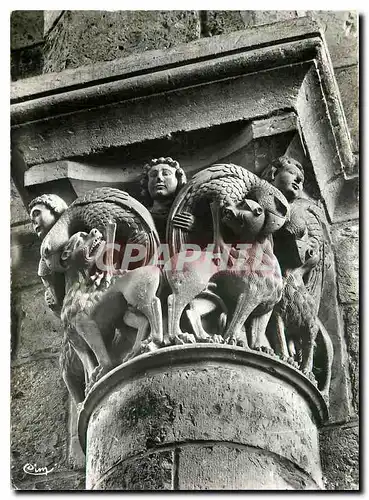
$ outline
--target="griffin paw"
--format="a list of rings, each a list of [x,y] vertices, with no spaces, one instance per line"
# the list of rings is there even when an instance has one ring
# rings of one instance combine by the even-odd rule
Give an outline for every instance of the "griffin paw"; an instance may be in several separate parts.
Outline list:
[[[107,367],[99,365],[94,369],[92,373],[89,381],[87,385],[86,386],[86,393],[90,391],[94,384],[107,373],[109,372],[110,368],[111,367]]]
[[[209,335],[206,336],[196,337],[197,338],[197,342],[206,343],[213,343],[213,337],[212,337]]]
[[[222,344],[225,342],[223,337],[221,335],[217,334],[213,335],[211,342],[212,341],[213,343],[217,343]]]
[[[225,339],[225,344],[232,345],[234,346],[237,345],[237,342],[235,338],[233,337],[229,337]]]
[[[140,353],[144,353],[151,352],[155,351],[159,349],[159,346],[152,340],[146,340],[141,342]]]
[[[196,339],[194,335],[187,332],[182,332],[177,334],[174,340],[175,340],[175,344],[180,345],[191,343],[195,344],[196,343]]]
[[[249,348],[247,342],[241,338],[233,337],[233,336],[226,339],[225,343],[229,345],[242,347],[246,349],[248,349]]]
[[[257,351],[262,352],[271,356],[274,356],[275,354],[273,349],[269,347],[265,346],[259,346],[255,347],[255,350],[259,350]]]

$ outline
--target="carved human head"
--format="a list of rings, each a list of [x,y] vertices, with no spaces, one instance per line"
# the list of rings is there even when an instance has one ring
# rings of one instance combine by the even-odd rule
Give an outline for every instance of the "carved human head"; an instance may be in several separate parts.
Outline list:
[[[285,155],[274,160],[269,167],[267,167],[264,177],[276,187],[285,195],[286,199],[290,202],[294,200],[300,196],[303,188],[304,178],[304,170],[301,164],[297,160]]]
[[[29,205],[30,215],[33,227],[39,238],[43,239],[54,224],[68,207],[64,200],[57,195],[53,194],[44,194],[31,201]]]
[[[150,160],[144,167],[143,173],[141,177],[141,194],[151,205],[154,200],[164,201],[173,199],[180,189],[185,185],[187,181],[185,173],[177,161],[172,159],[171,157],[161,157]]]

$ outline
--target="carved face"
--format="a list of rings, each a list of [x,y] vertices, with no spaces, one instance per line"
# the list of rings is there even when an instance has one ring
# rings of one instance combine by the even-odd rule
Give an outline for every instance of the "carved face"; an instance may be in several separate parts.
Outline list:
[[[52,211],[47,207],[43,204],[37,204],[31,209],[30,217],[32,222],[33,228],[39,238],[43,239],[51,228],[56,222],[56,217]]]
[[[96,229],[92,229],[90,233],[82,232],[75,233],[69,240],[63,251],[61,258],[65,267],[69,268],[71,267],[89,269],[95,262],[100,250],[105,243],[102,234]]]
[[[169,197],[173,197],[176,191],[178,183],[178,180],[176,176],[176,169],[166,164],[159,164],[154,166],[149,170],[148,177],[148,190],[150,195],[153,200],[158,199]]]
[[[291,201],[297,198],[301,194],[304,180],[304,176],[300,169],[292,164],[277,171],[273,184],[284,194],[288,201]]]

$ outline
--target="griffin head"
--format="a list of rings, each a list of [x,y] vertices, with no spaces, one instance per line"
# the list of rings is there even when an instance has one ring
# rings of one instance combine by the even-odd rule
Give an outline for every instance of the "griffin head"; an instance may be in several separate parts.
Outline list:
[[[273,233],[282,227],[290,217],[290,207],[288,202],[284,195],[276,188],[267,182],[263,182],[262,184],[254,187],[248,195],[247,198],[254,200],[264,209],[265,215],[265,222],[260,234],[264,236],[267,236]]]
[[[62,253],[61,258],[64,268],[68,268],[73,267],[77,269],[81,269],[90,270],[95,265],[97,256],[98,256],[101,249],[105,246],[105,242],[103,239],[103,235],[96,229],[92,229],[89,233],[83,232],[78,232],[71,236]]]
[[[244,199],[242,203],[236,206],[234,205],[229,205],[223,208],[223,213],[222,222],[231,229],[236,235],[240,236],[242,240],[249,241],[249,240],[253,241],[260,233],[263,228],[265,220],[265,213],[262,207],[258,203],[253,200],[248,199]]]

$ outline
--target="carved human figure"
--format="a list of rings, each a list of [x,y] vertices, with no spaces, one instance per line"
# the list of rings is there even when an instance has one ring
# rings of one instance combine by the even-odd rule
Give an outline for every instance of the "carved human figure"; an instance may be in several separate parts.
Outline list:
[[[30,215],[33,227],[40,239],[44,239],[47,233],[67,208],[68,207],[64,200],[57,195],[53,194],[44,194],[32,200],[29,205]]]
[[[30,217],[34,230],[39,238],[43,240],[47,234],[68,207],[64,200],[57,195],[53,194],[44,194],[32,200],[29,205]],[[45,300],[48,306],[57,314],[59,315],[63,299],[65,287],[64,278],[63,274],[50,271],[45,262],[41,257],[39,265],[38,273],[45,287]]]
[[[303,167],[298,161],[287,156],[283,156],[274,160],[261,175],[277,187],[286,197],[290,205],[290,217],[286,224],[273,235],[275,252],[279,260],[283,272],[301,266],[314,253],[317,257],[313,270],[322,263],[322,253],[325,237],[323,233],[324,216],[318,205],[303,192],[305,176]],[[311,279],[311,273],[307,276],[306,283]],[[315,299],[320,301],[320,296]]]
[[[290,219],[274,236],[274,250],[281,266],[284,277],[284,288],[281,302],[275,309],[276,327],[280,345],[279,349],[282,355],[291,357],[298,360],[302,370],[309,374],[313,368],[313,351],[317,336],[322,337],[326,352],[327,362],[325,369],[326,375],[323,387],[326,394],[329,390],[330,375],[333,352],[332,343],[324,327],[318,318],[325,266],[327,265],[327,246],[329,242],[329,234],[324,222],[324,215],[320,207],[303,192],[305,176],[303,166],[296,160],[285,155],[274,160],[263,173],[263,177],[273,184],[283,193],[290,203]]]
[[[274,184],[285,196],[289,202],[293,202],[296,198],[300,197],[303,189],[304,179],[304,171],[302,165],[291,157],[283,156],[272,162],[270,174],[271,177],[270,182]]]
[[[162,157],[152,159],[146,164],[145,164],[141,178],[141,194],[152,215],[156,225],[161,241],[164,242],[168,217],[173,202],[177,194],[187,181],[185,173],[178,162],[170,157]]]
[[[33,228],[42,241],[68,207],[64,200],[57,195],[53,194],[44,194],[32,200],[29,205],[30,216]],[[63,379],[70,393],[77,404],[82,402],[84,398],[85,374],[84,368],[80,360],[75,351],[64,336],[61,348],[60,357],[60,365]],[[39,263],[38,273],[45,287],[45,300],[50,309],[59,316],[61,312],[65,293],[65,278],[64,273],[56,272],[51,271],[42,256]]]

